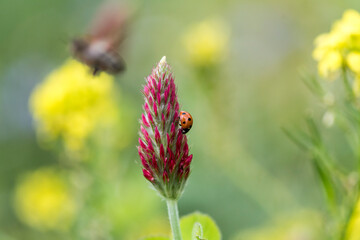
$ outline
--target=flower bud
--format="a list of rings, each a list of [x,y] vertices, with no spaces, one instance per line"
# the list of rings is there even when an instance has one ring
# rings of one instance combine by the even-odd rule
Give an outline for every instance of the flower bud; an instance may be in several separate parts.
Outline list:
[[[151,182],[157,191],[166,199],[178,199],[181,195],[190,171],[190,164],[192,160],[192,155],[189,155],[189,150],[186,136],[182,133],[178,124],[179,112],[179,105],[173,76],[164,56],[152,72],[151,75],[147,77],[143,92],[145,102],[143,108],[144,112],[141,117],[140,124],[141,124],[139,133],[140,137],[138,150],[143,168],[143,174],[146,179]]]

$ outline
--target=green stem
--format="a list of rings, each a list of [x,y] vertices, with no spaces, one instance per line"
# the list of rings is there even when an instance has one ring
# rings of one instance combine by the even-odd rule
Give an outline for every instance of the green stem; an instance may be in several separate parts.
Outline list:
[[[358,136],[357,135],[358,139],[358,147],[357,151],[358,149],[357,153],[358,163],[357,166],[358,164],[358,174],[360,174],[360,143],[359,145],[360,139],[360,135],[358,134],[357,134]],[[359,133],[360,129],[359,122],[357,128],[359,130],[356,132]]]
[[[346,91],[350,101],[353,101],[354,97],[354,95],[353,90],[351,86],[347,75],[346,66],[343,66],[342,69],[342,74],[343,80],[345,87]]]
[[[179,219],[179,215],[178,211],[177,200],[168,199],[166,200],[167,204],[169,219],[172,231],[173,237],[174,240],[182,240],[180,228]]]

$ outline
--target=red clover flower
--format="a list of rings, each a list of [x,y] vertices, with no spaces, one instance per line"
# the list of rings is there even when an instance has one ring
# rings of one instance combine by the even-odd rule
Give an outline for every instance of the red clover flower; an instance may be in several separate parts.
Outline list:
[[[140,121],[139,142],[138,151],[142,164],[144,176],[164,198],[169,199],[177,200],[181,195],[190,172],[190,165],[193,155],[189,155],[189,149],[186,135],[182,133],[179,124],[179,106],[173,74],[170,67],[166,61],[166,57],[163,57],[147,78],[143,91],[144,98],[145,102],[143,106],[144,113],[142,115]]]

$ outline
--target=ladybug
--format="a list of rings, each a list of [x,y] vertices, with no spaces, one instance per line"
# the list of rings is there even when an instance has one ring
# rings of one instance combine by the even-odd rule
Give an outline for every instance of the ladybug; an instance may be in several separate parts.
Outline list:
[[[179,125],[182,129],[182,133],[185,134],[192,128],[193,123],[193,119],[190,113],[186,112],[187,111],[182,111],[180,112],[179,121]]]

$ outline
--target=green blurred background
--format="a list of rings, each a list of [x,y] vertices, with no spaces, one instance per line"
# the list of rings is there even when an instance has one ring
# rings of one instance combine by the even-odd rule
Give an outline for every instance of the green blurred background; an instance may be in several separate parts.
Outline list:
[[[164,54],[175,73],[179,99],[183,110],[189,111],[194,118],[194,126],[188,135],[191,151],[194,155],[191,175],[184,193],[179,202],[180,216],[199,210],[212,216],[222,231],[223,239],[242,239],[242,235],[250,231],[275,226],[281,229],[287,226],[278,219],[303,219],[305,214],[321,214],[325,207],[321,186],[306,156],[293,145],[281,131],[282,126],[289,127],[300,124],[306,110],[312,107],[314,101],[299,78],[299,69],[306,68],[315,73],[316,67],[311,57],[314,38],[320,33],[328,31],[332,22],[340,17],[346,8],[360,9],[360,2],[355,0],[299,0],[295,1],[277,0],[201,0],[169,1],[153,0],[129,2],[137,11],[121,53],[127,63],[127,71],[116,78],[116,90],[120,100],[121,126],[121,138],[126,138],[126,145],[115,150],[110,160],[95,162],[96,167],[91,167],[92,163],[77,164],[75,169],[61,163],[64,156],[57,151],[41,147],[37,139],[28,101],[35,86],[69,57],[68,42],[74,37],[84,34],[101,1],[66,0],[60,1],[37,0],[27,1],[16,0],[10,1],[0,1],[0,213],[0,239],[136,239],[143,234],[168,233],[165,204],[156,195],[142,175],[136,148],[137,142],[138,120],[141,114],[143,101],[140,90],[145,78]],[[80,204],[78,214],[70,231],[40,230],[27,225],[16,213],[14,206],[14,189],[24,174],[46,166],[66,169],[74,174],[85,174],[93,179],[89,200]],[[194,66],[187,55],[183,40],[187,31],[197,24],[212,19],[220,20],[229,33],[223,60],[205,67]],[[100,168],[96,173],[91,172]]]

